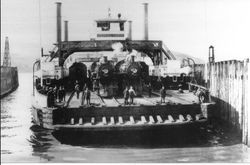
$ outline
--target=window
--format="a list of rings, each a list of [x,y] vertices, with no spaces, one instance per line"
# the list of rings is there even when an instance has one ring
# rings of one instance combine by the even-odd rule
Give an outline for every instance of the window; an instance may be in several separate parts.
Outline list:
[[[110,23],[106,22],[98,22],[97,25],[97,27],[101,27],[102,31],[109,31],[110,29]]]
[[[124,31],[124,23],[122,21],[120,24],[120,31]]]
[[[177,82],[177,76],[173,76],[172,78],[173,82]]]
[[[46,79],[46,85],[50,85],[51,83],[51,79],[47,78],[49,79]]]

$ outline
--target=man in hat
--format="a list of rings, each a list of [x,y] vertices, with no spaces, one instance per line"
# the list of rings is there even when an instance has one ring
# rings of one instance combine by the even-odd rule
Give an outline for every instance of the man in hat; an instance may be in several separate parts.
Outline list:
[[[52,103],[54,102],[53,89],[54,88],[50,87],[47,94],[47,106],[49,107],[53,107],[54,104]]]
[[[166,91],[164,86],[163,85],[160,91],[161,101],[161,103],[165,103]]]
[[[127,86],[123,92],[124,96],[124,105],[128,105],[129,94],[129,90]]]
[[[136,94],[132,86],[130,86],[129,92],[130,104],[133,104],[134,98],[136,95]]]
[[[78,81],[76,79],[75,87],[75,91],[77,95],[77,99],[79,99],[80,89],[80,87]]]
[[[89,89],[88,88],[87,86],[85,92],[85,96],[87,104],[88,105],[90,105],[90,101],[91,93]]]

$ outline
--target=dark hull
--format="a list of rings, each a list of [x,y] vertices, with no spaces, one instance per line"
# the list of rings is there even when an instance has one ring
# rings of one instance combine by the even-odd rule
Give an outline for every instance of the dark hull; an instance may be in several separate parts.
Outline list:
[[[19,85],[18,78],[18,71],[16,67],[5,67],[1,66],[1,91],[0,95],[2,99],[5,95],[6,96],[17,89]]]
[[[208,122],[199,122],[201,123],[196,123],[171,126],[165,126],[149,127],[145,128],[141,127],[137,129],[111,130],[105,130],[99,131],[75,129],[62,129],[53,131],[53,136],[59,141],[64,144],[76,145],[99,146],[97,147],[106,146],[104,147],[110,146],[115,147],[122,146],[127,145],[125,146],[138,147],[142,146],[145,147],[161,147],[171,145],[185,145],[186,143],[197,142],[200,138],[200,136],[205,136],[205,132],[203,128],[205,128]]]
[[[51,129],[59,131],[74,132],[96,132],[125,131],[143,131],[162,130],[172,128],[198,127],[207,124],[211,118],[211,114],[214,104],[207,104],[203,105],[195,104],[193,105],[168,105],[146,106],[138,106],[116,107],[90,107],[68,108],[41,108],[33,107],[32,113],[34,123],[44,128]],[[191,115],[191,120],[187,118]],[[159,115],[161,119],[159,121]]]

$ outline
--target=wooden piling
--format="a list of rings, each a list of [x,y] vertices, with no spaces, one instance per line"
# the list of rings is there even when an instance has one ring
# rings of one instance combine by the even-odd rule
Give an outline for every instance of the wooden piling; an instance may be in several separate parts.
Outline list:
[[[206,80],[206,76],[208,77],[207,83],[209,87],[209,91],[211,95],[215,100],[214,100],[217,104],[217,108],[215,114],[218,119],[222,120],[241,131],[242,135],[242,143],[250,145],[249,139],[250,123],[250,112],[248,103],[249,97],[249,79],[248,81],[249,73],[249,59],[242,61],[232,60],[213,63],[207,64],[208,70],[205,75],[205,69],[202,70],[202,66],[195,66],[201,70],[198,71],[204,73],[195,74],[195,79],[199,80],[198,83],[200,83],[203,81],[200,79]],[[202,83],[198,85],[203,85]]]

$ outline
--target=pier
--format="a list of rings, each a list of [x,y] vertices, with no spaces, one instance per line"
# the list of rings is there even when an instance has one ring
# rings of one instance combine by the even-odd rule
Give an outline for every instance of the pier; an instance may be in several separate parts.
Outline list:
[[[201,85],[208,88],[213,101],[215,101],[217,106],[214,114],[214,118],[222,122],[227,124],[231,127],[236,129],[242,136],[242,142],[250,147],[250,109],[248,101],[249,101],[249,69],[250,67],[248,59],[242,61],[236,60],[223,61],[217,62],[211,61],[207,64],[195,65],[195,71],[196,69],[195,78],[197,84]]]

